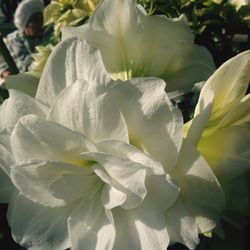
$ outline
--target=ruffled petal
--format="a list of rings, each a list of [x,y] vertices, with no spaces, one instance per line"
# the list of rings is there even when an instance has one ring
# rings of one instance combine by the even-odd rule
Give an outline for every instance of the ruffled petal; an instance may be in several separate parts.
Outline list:
[[[21,92],[14,90],[10,90],[9,93],[10,93],[10,97],[3,103],[1,113],[1,126],[4,128],[10,127],[13,128],[20,118],[25,115],[30,114],[34,114],[42,118],[46,117],[48,110],[49,110],[47,106],[31,97]]]
[[[16,160],[19,161],[28,160],[34,158],[46,160],[54,160],[59,161],[66,162],[78,165],[82,165],[83,164],[79,157],[80,153],[82,152],[91,150],[96,151],[95,145],[89,140],[81,134],[73,131],[58,124],[44,119],[41,119],[33,115],[27,115],[20,120],[15,127],[11,136],[11,143],[14,155]]]
[[[177,198],[179,194],[180,189],[170,176],[166,175],[160,175],[158,176],[152,175],[147,177],[145,185],[146,185],[147,190],[147,194],[145,198],[139,207],[141,209],[148,211],[155,212],[160,213],[158,212],[163,212],[173,205]]]
[[[71,244],[72,249],[78,250],[85,249],[108,250],[112,250],[115,238],[115,230],[113,222],[112,215],[110,211],[105,211],[100,201],[100,198],[97,194],[97,197],[93,197],[93,199],[84,201],[75,209],[69,218],[68,223],[69,232]]]
[[[176,200],[173,206],[166,211],[165,216],[167,228],[169,235],[171,244],[177,243],[181,243],[188,247],[190,249],[195,249],[199,242],[198,232],[198,228],[196,223],[195,216],[193,216],[191,212],[186,209],[185,206],[182,201],[181,197]]]
[[[211,230],[215,227],[217,222],[221,217],[221,215],[225,207],[225,199],[223,191],[217,179],[212,171],[206,162],[201,156],[191,143],[184,139],[177,164],[171,173],[171,176],[176,179],[181,189],[181,195],[184,205],[194,216],[196,220],[200,233],[207,232]]]
[[[96,144],[99,151],[102,152],[111,154],[117,157],[124,158],[128,159],[134,162],[141,164],[147,171],[147,175],[165,175],[165,172],[161,164],[153,159],[148,155],[144,153],[134,146],[130,144],[115,140],[102,140],[104,141],[100,141]]]
[[[133,146],[119,141],[109,140],[98,142],[97,146],[100,151],[112,154],[120,157],[125,158],[137,163],[141,164],[145,168],[147,172],[146,183],[147,195],[144,200],[140,206],[143,209],[151,210],[156,211],[163,211],[172,205],[176,198],[179,192],[179,189],[170,177],[171,176],[166,175],[162,166],[160,163],[154,160]]]
[[[64,88],[69,86],[73,84],[78,80],[83,80],[93,82],[97,82],[101,84],[106,85],[110,81],[110,77],[107,74],[103,65],[101,57],[99,51],[90,47],[86,41],[81,41],[73,38],[64,41],[58,44],[53,50],[46,64],[40,80],[39,85],[37,92],[36,98],[50,106],[53,103],[56,97]]]
[[[11,166],[11,178],[13,182],[21,192],[23,194],[30,199],[35,202],[45,206],[56,207],[62,206],[73,203],[79,199],[90,197],[99,189],[102,183],[96,175],[91,174],[90,170],[83,167],[76,166],[60,162],[50,161],[32,160]]]
[[[72,208],[70,207],[53,208],[44,206],[34,203],[20,194],[14,197],[8,208],[8,221],[12,231],[12,235],[15,241],[27,249],[35,250],[40,250],[44,249],[51,250],[59,250],[69,248],[70,246],[68,238],[67,222],[67,218]]]
[[[113,249],[115,250],[140,249],[144,250],[149,249],[166,250],[169,243],[169,237],[163,214],[159,213],[147,213],[144,211],[139,209],[129,210],[119,208],[113,210],[114,222],[115,222],[116,236],[115,244]]]
[[[125,119],[128,128],[130,144],[134,145],[142,151],[152,156],[162,164],[167,172],[174,166],[177,160],[178,152],[181,145],[182,137],[182,116],[179,110],[172,105],[164,90],[165,81],[155,78],[136,78],[112,88],[109,92],[110,97],[122,113]]]
[[[104,185],[103,189],[102,190],[101,198],[103,205],[106,209],[111,209],[120,206],[124,204],[127,198],[127,197],[126,193],[121,191],[113,186],[109,185]],[[100,170],[99,172],[100,177],[104,176],[100,174]]]
[[[93,169],[98,176],[108,185],[115,187],[116,188],[110,191],[117,192],[115,189],[117,189],[126,195],[126,199],[122,206],[128,209],[136,207],[142,202],[145,197],[147,192],[145,186],[146,171],[141,164],[136,163],[128,159],[122,158],[117,157],[109,154],[101,153],[82,153],[81,156],[83,160],[94,161],[98,162],[98,165],[93,166]],[[103,197],[103,200],[110,200],[111,197],[116,197],[113,195],[111,196],[109,192],[109,197]],[[106,196],[108,194],[105,190]],[[109,203],[108,207],[110,207],[110,201]],[[120,199],[120,196],[117,198]]]
[[[57,122],[75,131],[77,131],[85,135],[93,141],[97,141],[105,139],[115,139],[127,142],[128,140],[128,133],[125,121],[120,111],[108,97],[106,92],[106,88],[99,84],[96,84],[92,82],[84,82],[80,81],[66,89],[59,95],[48,116],[48,118]]]

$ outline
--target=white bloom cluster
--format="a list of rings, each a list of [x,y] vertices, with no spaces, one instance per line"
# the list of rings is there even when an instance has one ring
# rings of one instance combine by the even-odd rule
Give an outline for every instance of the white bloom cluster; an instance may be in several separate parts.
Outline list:
[[[171,102],[167,91],[184,92],[198,80],[205,80],[212,72],[214,67],[209,54],[206,50],[192,43],[193,37],[183,18],[172,20],[162,17],[149,17],[131,0],[102,0],[88,23],[78,28],[65,30],[63,41],[56,46],[44,68],[35,98],[15,90],[10,90],[10,96],[0,108],[0,201],[9,203],[8,218],[14,240],[27,249],[38,249],[59,250],[63,249],[82,250],[102,249],[165,250],[171,244],[179,242],[194,250],[199,242],[199,234],[210,232],[217,226],[231,198],[228,185],[238,189],[233,177],[245,178],[249,167],[249,149],[245,140],[249,139],[249,96],[244,97],[249,79],[250,52],[246,52],[231,60],[215,72],[205,85],[196,108],[195,119],[184,125],[181,113]],[[213,148],[213,141],[219,138],[227,137],[220,153]],[[241,212],[247,207],[243,202],[239,210],[232,208],[236,212]],[[229,171],[228,178],[224,182],[223,175]],[[233,159],[228,171],[226,164]],[[217,159],[209,153],[215,151]],[[242,142],[237,141],[244,134]],[[237,85],[237,91],[232,91]]]

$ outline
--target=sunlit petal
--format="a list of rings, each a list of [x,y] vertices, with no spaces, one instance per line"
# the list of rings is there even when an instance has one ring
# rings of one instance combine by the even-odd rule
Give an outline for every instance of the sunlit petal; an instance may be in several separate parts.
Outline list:
[[[20,118],[28,114],[33,114],[38,116],[42,118],[46,117],[47,114],[49,110],[47,106],[33,98],[21,92],[14,90],[10,90],[10,97],[3,103],[1,108],[2,108],[0,116],[1,120],[1,126],[4,128],[9,128],[7,127],[13,128]]]
[[[71,215],[68,220],[68,224],[70,239],[72,243],[72,249],[95,249],[99,250],[106,249],[112,249],[116,235],[114,234],[116,233],[112,219],[112,215],[109,211],[105,211],[100,202],[100,197],[96,197],[90,201],[83,202],[75,209]]]
[[[80,153],[89,150],[95,150],[95,145],[85,137],[77,132],[73,131],[53,122],[39,118],[33,115],[27,115],[20,120],[17,124],[11,136],[11,143],[14,155],[17,161],[21,161],[31,159],[56,160],[71,163],[77,164],[81,164],[81,161],[79,157]]]
[[[164,218],[162,214],[156,214],[146,213],[142,210],[136,209],[128,212],[127,210],[119,209],[115,209],[113,213],[116,231],[116,237],[115,244],[113,249],[117,250],[136,249],[157,249],[166,250],[169,242],[168,234]]]
[[[92,140],[95,141],[106,139],[117,139],[123,141],[128,142],[128,133],[125,121],[120,111],[107,96],[106,89],[101,86],[101,85],[90,82],[79,81],[70,87],[62,91],[62,92],[57,98],[49,114],[49,119],[53,120],[75,131],[77,131],[85,135]],[[59,112],[60,110],[64,110],[64,112]]]
[[[39,85],[37,92],[36,98],[49,105],[50,105],[54,102],[55,98],[64,88],[69,86],[75,83],[77,79],[93,82],[98,82],[105,85],[110,81],[110,79],[106,72],[101,59],[99,51],[90,47],[86,41],[80,41],[76,39],[70,39],[58,44],[53,50],[45,66]]]
[[[182,137],[182,117],[180,111],[172,105],[164,90],[164,81],[156,78],[136,78],[112,88],[109,92],[112,99],[122,113],[125,119],[128,128],[130,144],[134,145],[138,148],[147,153],[154,156],[154,159],[159,160],[167,172],[173,167],[176,162],[179,149],[181,145]]]
[[[71,207],[57,208],[53,208],[42,206],[38,204],[34,203],[20,194],[14,197],[12,202],[10,203],[8,213],[8,221],[12,229],[12,235],[15,241],[20,242],[18,243],[27,249],[38,249],[59,250],[68,248],[70,245],[68,237],[67,226],[67,222],[66,220],[72,208]]]
[[[26,161],[17,165],[12,166],[11,171],[11,176],[12,180],[19,190],[27,197],[33,201],[42,205],[52,207],[58,207],[73,203],[74,202],[81,198],[90,196],[100,188],[100,182],[97,176],[89,174],[84,168],[80,168],[76,166],[59,162],[52,161],[30,160],[31,161]]]
[[[189,28],[185,17],[181,16],[177,19],[169,19],[164,16],[148,16],[142,7],[136,5],[136,1],[132,0],[125,1],[119,0],[108,0],[100,2],[96,9],[86,25],[80,27],[65,29],[63,36],[64,38],[73,37],[77,37],[81,39],[86,39],[94,48],[98,48],[101,52],[105,67],[114,80],[118,79],[127,80],[133,77],[152,76],[163,78],[167,83],[167,92],[175,91],[184,92],[191,89],[196,82],[207,79],[214,69],[214,64],[211,56],[206,49],[193,43],[194,36]]]
[[[220,218],[221,214],[225,207],[225,199],[224,194],[220,185],[216,177],[206,162],[194,147],[192,144],[185,140],[182,146],[179,159],[175,169],[173,170],[171,174],[177,181],[180,186],[181,190],[181,194],[182,200],[185,206],[195,218],[200,232],[204,233],[209,231],[216,227],[216,223]]]

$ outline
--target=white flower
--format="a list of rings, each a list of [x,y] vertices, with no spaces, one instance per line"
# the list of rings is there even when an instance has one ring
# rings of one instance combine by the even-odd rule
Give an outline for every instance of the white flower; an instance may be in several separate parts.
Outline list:
[[[189,28],[185,17],[181,16],[177,19],[169,19],[164,16],[148,16],[145,11],[141,6],[137,6],[135,0],[103,0],[99,4],[86,25],[74,28],[69,27],[63,31],[63,37],[68,38],[74,36],[88,41],[91,46],[100,50],[104,63],[106,69],[114,80],[118,79],[127,80],[133,77],[152,76],[159,77],[165,80],[167,84],[167,92],[177,91],[182,93],[191,90],[193,85],[200,81],[208,78],[215,68],[212,58],[208,51],[204,47],[193,44],[194,36]]]
[[[197,147],[197,148],[207,161],[219,180],[222,186],[226,196],[227,208],[227,212],[239,214],[249,214],[249,191],[247,175],[250,169],[250,149],[249,145],[250,137],[250,95],[246,94],[250,79],[250,51],[246,51],[227,61],[211,76],[202,89],[198,103],[196,107],[194,119],[184,126],[187,132],[187,139],[192,141]],[[233,218],[225,213],[225,218],[235,223]]]
[[[10,127],[15,127],[10,137],[10,146],[14,156],[14,163],[8,162],[1,167],[5,169],[19,192],[13,195],[9,207],[9,221],[14,239],[26,248],[35,249],[64,249],[69,247],[75,249],[166,249],[169,243],[182,242],[192,249],[198,244],[198,233],[209,231],[214,228],[224,207],[224,199],[219,183],[206,163],[193,146],[186,141],[182,141],[182,118],[180,112],[173,106],[164,90],[166,82],[155,78],[137,78],[124,82],[111,80],[104,70],[99,52],[92,48],[84,41],[69,38],[54,49],[44,70],[38,90],[37,100],[15,91],[2,107],[1,118]],[[5,147],[0,147],[1,156]]]

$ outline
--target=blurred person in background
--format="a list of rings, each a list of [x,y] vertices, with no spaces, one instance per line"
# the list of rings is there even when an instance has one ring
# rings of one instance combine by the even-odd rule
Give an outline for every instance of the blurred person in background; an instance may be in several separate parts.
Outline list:
[[[17,28],[17,30],[11,33],[4,39],[5,43],[11,54],[20,72],[25,72],[29,70],[32,62],[32,56],[31,54],[35,52],[35,47],[39,45],[43,42],[43,14],[44,4],[42,0],[23,0],[18,6],[14,15],[14,23]],[[4,79],[11,74],[6,63],[2,63],[0,66],[0,75],[2,79]]]
[[[5,17],[5,22],[11,22],[13,18],[13,16],[18,5],[21,1],[22,0],[0,0],[0,8]],[[45,6],[49,4],[50,2],[50,0],[43,0]]]

